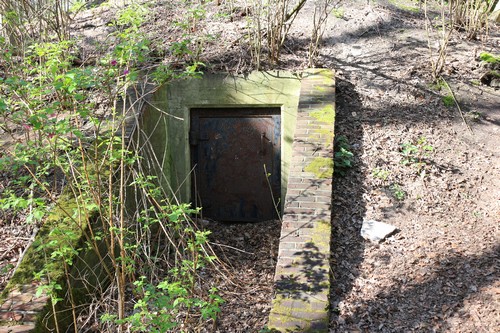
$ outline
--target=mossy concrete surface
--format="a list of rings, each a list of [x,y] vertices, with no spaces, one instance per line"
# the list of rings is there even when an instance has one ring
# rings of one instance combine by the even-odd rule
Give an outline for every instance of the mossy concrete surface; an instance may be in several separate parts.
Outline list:
[[[26,252],[20,264],[1,295],[0,322],[0,332],[6,327],[10,327],[15,324],[33,328],[33,332],[45,332],[45,326],[54,327],[53,322],[42,322],[44,316],[53,309],[49,306],[49,298],[45,292],[37,293],[40,286],[47,285],[47,281],[57,281],[63,283],[65,273],[63,261],[52,258],[53,254],[64,249],[71,249],[76,251],[67,251],[65,258],[69,263],[75,258],[84,232],[87,228],[88,221],[84,217],[85,216],[74,199],[69,194],[63,194],[59,199],[57,204],[39,230],[33,242]],[[35,278],[36,273],[40,273],[41,278]],[[75,219],[74,216],[82,216],[80,219]]]
[[[155,174],[159,175],[162,184],[167,187],[183,202],[191,202],[191,161],[189,141],[190,121],[190,109],[195,108],[225,108],[252,107],[279,107],[281,111],[281,165],[282,203],[285,195],[291,157],[293,136],[296,125],[296,116],[301,84],[298,76],[289,72],[279,71],[253,72],[247,75],[207,74],[201,78],[175,81],[158,90],[153,97],[148,108],[144,112],[140,122],[142,137],[138,138],[144,142],[148,141],[148,148],[144,152],[147,161]]]
[[[269,319],[269,328],[282,332],[328,332],[329,310],[330,270],[329,266],[331,231],[331,210],[333,163],[333,144],[335,113],[335,87],[334,72],[327,69],[311,69],[302,74],[301,89],[295,134],[292,147],[292,158],[282,226],[278,259],[275,277],[275,294]]]
[[[84,206],[82,197],[75,197],[71,189],[65,188],[37,233],[32,243],[27,249],[19,265],[0,296],[0,333],[3,329],[15,331],[15,327],[19,327],[19,332],[29,327],[29,332],[53,332],[56,328],[55,322],[56,318],[60,330],[64,331],[72,324],[71,308],[80,306],[88,302],[89,293],[93,288],[97,290],[107,284],[111,275],[104,273],[110,264],[104,241],[92,244],[96,246],[91,246],[85,241],[91,238],[89,232],[92,228],[94,232],[99,229],[97,215],[97,207]],[[87,169],[89,176],[93,174],[92,167],[88,164]],[[52,306],[52,300],[56,298],[58,302]],[[71,282],[71,290],[67,287]],[[106,176],[107,170],[101,175]]]

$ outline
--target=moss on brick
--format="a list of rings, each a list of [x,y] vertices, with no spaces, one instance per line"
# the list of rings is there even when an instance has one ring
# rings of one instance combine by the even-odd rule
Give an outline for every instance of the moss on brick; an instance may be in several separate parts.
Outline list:
[[[273,305],[269,320],[269,326],[271,329],[286,330],[286,332],[302,332],[311,329],[313,321],[310,316],[316,314],[324,318],[320,321],[325,323],[327,328],[329,314],[327,311],[321,310],[315,310],[311,308],[311,304],[309,302],[301,300],[294,300],[295,304],[293,308],[287,306],[281,305],[288,298],[278,295],[273,302]],[[307,315],[300,319],[303,323],[302,327],[298,327],[292,330],[289,329],[286,324],[289,321],[293,321],[298,319],[297,315],[298,313]],[[316,332],[322,332],[327,330],[319,330]],[[286,317],[286,321],[282,320]]]
[[[62,195],[58,202],[58,206],[51,212],[36,236],[35,240],[26,253],[21,263],[8,283],[1,296],[0,301],[1,303],[9,292],[18,286],[31,284],[34,278],[34,273],[40,272],[44,267],[48,261],[53,261],[50,258],[52,252],[60,246],[65,246],[76,247],[83,231],[88,223],[84,221],[78,224],[69,217],[78,206],[75,200],[67,195]],[[64,272],[62,264],[60,266],[56,265],[52,265],[47,269],[51,280],[57,280],[63,276]],[[74,234],[74,241],[69,240],[68,233]],[[61,231],[54,234],[53,230]]]
[[[331,178],[333,174],[333,171],[334,163],[332,158],[318,157],[317,157],[303,169],[307,172],[310,172],[314,174],[316,178],[323,179]]]
[[[330,69],[320,68],[311,68],[304,71],[308,74],[313,74],[317,77],[325,77],[330,79],[334,79],[335,75],[335,73],[334,71]]]
[[[311,236],[312,238],[312,242],[320,248],[328,248],[330,244],[331,232],[331,223],[327,221],[323,220],[317,221]],[[328,253],[325,254],[328,255]]]
[[[300,278],[296,285],[284,283],[280,285],[274,298],[269,319],[269,327],[286,332],[327,332],[329,316],[328,305],[328,294],[330,285],[329,276],[329,253],[331,234],[331,227],[329,221],[320,220],[312,222],[311,238],[300,255],[295,259],[300,271]],[[314,129],[300,134],[311,133],[307,141],[326,153],[324,148],[333,143],[333,138],[335,115],[334,97],[331,93],[334,89],[334,72],[327,69],[312,69],[305,71],[303,78],[304,89],[301,99],[304,108],[301,112],[305,118],[301,125],[309,121],[308,116],[315,118]],[[316,157],[305,166],[304,171],[312,173],[318,179],[328,179],[333,176],[333,153],[330,158],[326,157]],[[311,268],[307,261],[311,257],[320,261]],[[308,112],[312,104],[318,104],[322,105],[317,109]],[[308,149],[305,153],[312,157],[316,151]],[[331,183],[325,181],[324,187],[330,187]],[[277,269],[277,275],[284,271]]]
[[[311,117],[313,117],[319,121],[329,124],[333,124],[335,120],[335,110],[333,104],[329,104],[327,105],[321,109],[316,111],[312,111],[310,114]]]
[[[318,134],[323,136],[324,137],[324,141],[325,147],[329,147],[329,146],[333,145],[333,141],[334,135],[333,129],[323,128],[322,129],[318,129],[314,130],[314,134]],[[311,135],[310,138],[313,138],[314,136],[315,135]]]
[[[282,295],[278,294],[273,301],[273,312],[282,316],[292,316],[292,312],[313,313],[323,314],[324,312],[323,310],[313,309],[310,302],[306,300],[298,299],[293,299],[293,308],[288,305],[283,305],[286,301],[291,299],[290,297],[286,297]],[[309,318],[302,318],[306,320]]]
[[[328,87],[327,87],[323,85],[319,86],[314,86],[314,89],[317,91],[322,93],[328,91]]]

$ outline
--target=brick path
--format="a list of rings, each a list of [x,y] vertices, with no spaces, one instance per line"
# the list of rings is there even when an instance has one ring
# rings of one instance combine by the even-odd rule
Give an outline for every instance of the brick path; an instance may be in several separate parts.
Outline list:
[[[31,332],[35,327],[35,323],[37,320],[37,316],[47,304],[48,300],[47,296],[36,297],[37,284],[22,286],[10,292],[3,303],[0,308],[0,333],[23,333]]]
[[[315,69],[303,73],[296,129],[292,147],[293,153],[287,190],[275,280],[275,295],[269,319],[269,327],[284,332],[327,332],[329,317],[329,266],[331,227],[330,221],[331,211],[333,165],[333,143],[335,108],[335,90],[334,71]]]

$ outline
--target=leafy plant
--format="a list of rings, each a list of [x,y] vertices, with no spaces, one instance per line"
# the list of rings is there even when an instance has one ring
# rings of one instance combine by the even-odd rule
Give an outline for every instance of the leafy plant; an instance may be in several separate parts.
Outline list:
[[[341,135],[335,138],[335,149],[334,160],[335,172],[337,172],[341,175],[345,175],[346,170],[350,169],[353,165],[354,155],[351,151],[351,148],[347,138],[345,135]]]
[[[415,167],[418,173],[422,178],[426,176],[428,162],[428,158],[434,149],[432,145],[427,144],[426,137],[420,137],[415,141],[403,143],[401,146],[401,153],[403,157],[400,164],[407,165],[411,165]]]
[[[423,163],[425,162],[425,160],[434,149],[434,147],[428,144],[425,137],[421,137],[414,141],[410,142],[406,142],[401,145],[401,153],[403,156],[401,163],[404,165],[410,164]]]
[[[195,31],[197,28],[197,23],[204,18],[205,18],[206,14],[206,9],[203,4],[203,3],[191,7],[188,11],[189,17],[191,21],[191,31]]]
[[[178,27],[185,31],[186,33],[190,33],[194,32],[198,29],[198,25],[206,16],[207,11],[203,2],[198,4],[194,4],[188,8],[185,16],[183,16],[182,20],[174,22],[174,26]]]
[[[185,57],[190,55],[193,53],[192,52],[189,47],[191,40],[187,38],[177,42],[173,42],[169,48],[169,50],[173,53],[171,54],[180,60],[185,60]]]
[[[500,56],[498,56],[485,52],[481,52],[480,54],[480,58],[481,60],[490,64],[500,64]]]
[[[4,266],[0,267],[0,276],[4,275],[8,273],[9,273],[9,271],[15,267],[13,264],[9,263]]]
[[[389,187],[389,189],[394,198],[399,201],[403,201],[405,199],[406,195],[406,193],[403,188],[399,184],[395,183]]]
[[[222,298],[218,296],[216,288],[211,288],[209,292],[208,301],[198,298],[192,296],[188,285],[180,281],[175,281],[163,280],[156,285],[146,282],[146,277],[142,276],[134,283],[136,296],[137,294],[139,298],[134,305],[134,313],[118,322],[129,323],[131,332],[143,332],[147,331],[160,333],[169,331],[176,328],[181,324],[178,319],[179,312],[190,310],[194,308],[200,313],[203,320],[209,319],[214,320],[220,311],[220,305],[224,302]],[[110,314],[106,314],[101,317],[101,320],[110,322],[117,321],[116,317]]]
[[[161,85],[167,82],[176,77],[175,71],[168,65],[160,64],[151,74],[152,79],[155,84]]]
[[[430,88],[437,91],[441,91],[442,89],[446,88],[446,84],[444,80],[440,77],[438,77],[434,82],[430,84]]]
[[[15,143],[0,155],[0,169],[12,179],[9,186],[0,193],[0,209],[6,214],[29,217],[24,221],[37,224],[46,235],[34,254],[43,260],[43,267],[29,271],[43,283],[38,292],[50,295],[52,302],[52,314],[56,326],[49,329],[59,332],[64,328],[58,326],[58,313],[71,313],[75,331],[81,330],[77,312],[88,307],[81,304],[86,298],[73,297],[83,288],[87,294],[102,293],[111,301],[103,307],[102,302],[95,302],[96,313],[108,313],[107,321],[100,323],[99,331],[124,332],[129,324],[132,331],[141,331],[146,324],[149,329],[162,331],[170,324],[179,325],[195,314],[202,320],[214,320],[222,300],[214,288],[202,292],[197,287],[199,270],[215,261],[208,245],[208,233],[197,230],[190,216],[199,210],[177,201],[174,194],[159,186],[160,181],[149,173],[149,168],[144,168],[143,154],[147,148],[138,149],[126,140],[126,119],[142,101],[142,95],[132,105],[122,102],[128,98],[127,92],[134,89],[140,96],[139,70],[150,57],[150,41],[138,29],[148,16],[147,7],[134,4],[119,11],[114,22],[113,44],[94,66],[73,67],[73,56],[76,52],[76,42],[68,40],[53,42],[31,43],[14,48],[4,39],[0,39],[0,49],[9,51],[0,53],[0,63],[5,74],[0,80],[0,127],[8,133],[21,133],[24,137],[16,137]],[[205,64],[195,61],[189,64],[181,63],[184,69],[174,71],[170,65],[158,66],[151,76],[158,85],[176,77],[199,77]],[[91,255],[102,271],[106,283],[96,282],[92,274],[73,267],[74,259],[84,260]],[[138,276],[146,276],[141,292],[131,299],[128,290]],[[142,318],[135,322],[130,316],[135,301]],[[93,95],[101,96],[104,101],[97,109]],[[164,302],[166,296],[178,302],[167,306]],[[186,51],[183,46],[178,49],[181,58]],[[154,316],[154,311],[161,311],[161,317]],[[74,288],[74,279],[78,280],[79,288]],[[147,141],[140,146],[148,147]]]
[[[374,177],[382,180],[385,181],[387,180],[390,174],[390,171],[388,170],[383,169],[379,168],[374,168],[372,171],[372,176]]]
[[[337,8],[333,8],[331,12],[336,18],[343,19],[345,14],[345,11],[343,7],[339,7]]]

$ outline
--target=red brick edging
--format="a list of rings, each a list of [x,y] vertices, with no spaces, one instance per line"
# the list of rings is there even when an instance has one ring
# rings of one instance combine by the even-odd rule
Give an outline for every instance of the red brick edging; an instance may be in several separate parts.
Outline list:
[[[333,142],[335,111],[335,87],[334,72],[327,69],[311,69],[303,73],[295,134],[292,149],[292,159],[287,189],[275,279],[275,295],[269,319],[269,327],[284,332],[327,332],[329,320],[329,265],[331,230],[331,212],[333,161]]]
[[[35,329],[35,324],[38,316],[47,304],[49,299],[48,296],[36,296],[38,285],[36,284],[21,286],[11,291],[5,299],[0,308],[0,333],[24,333],[30,332]]]

